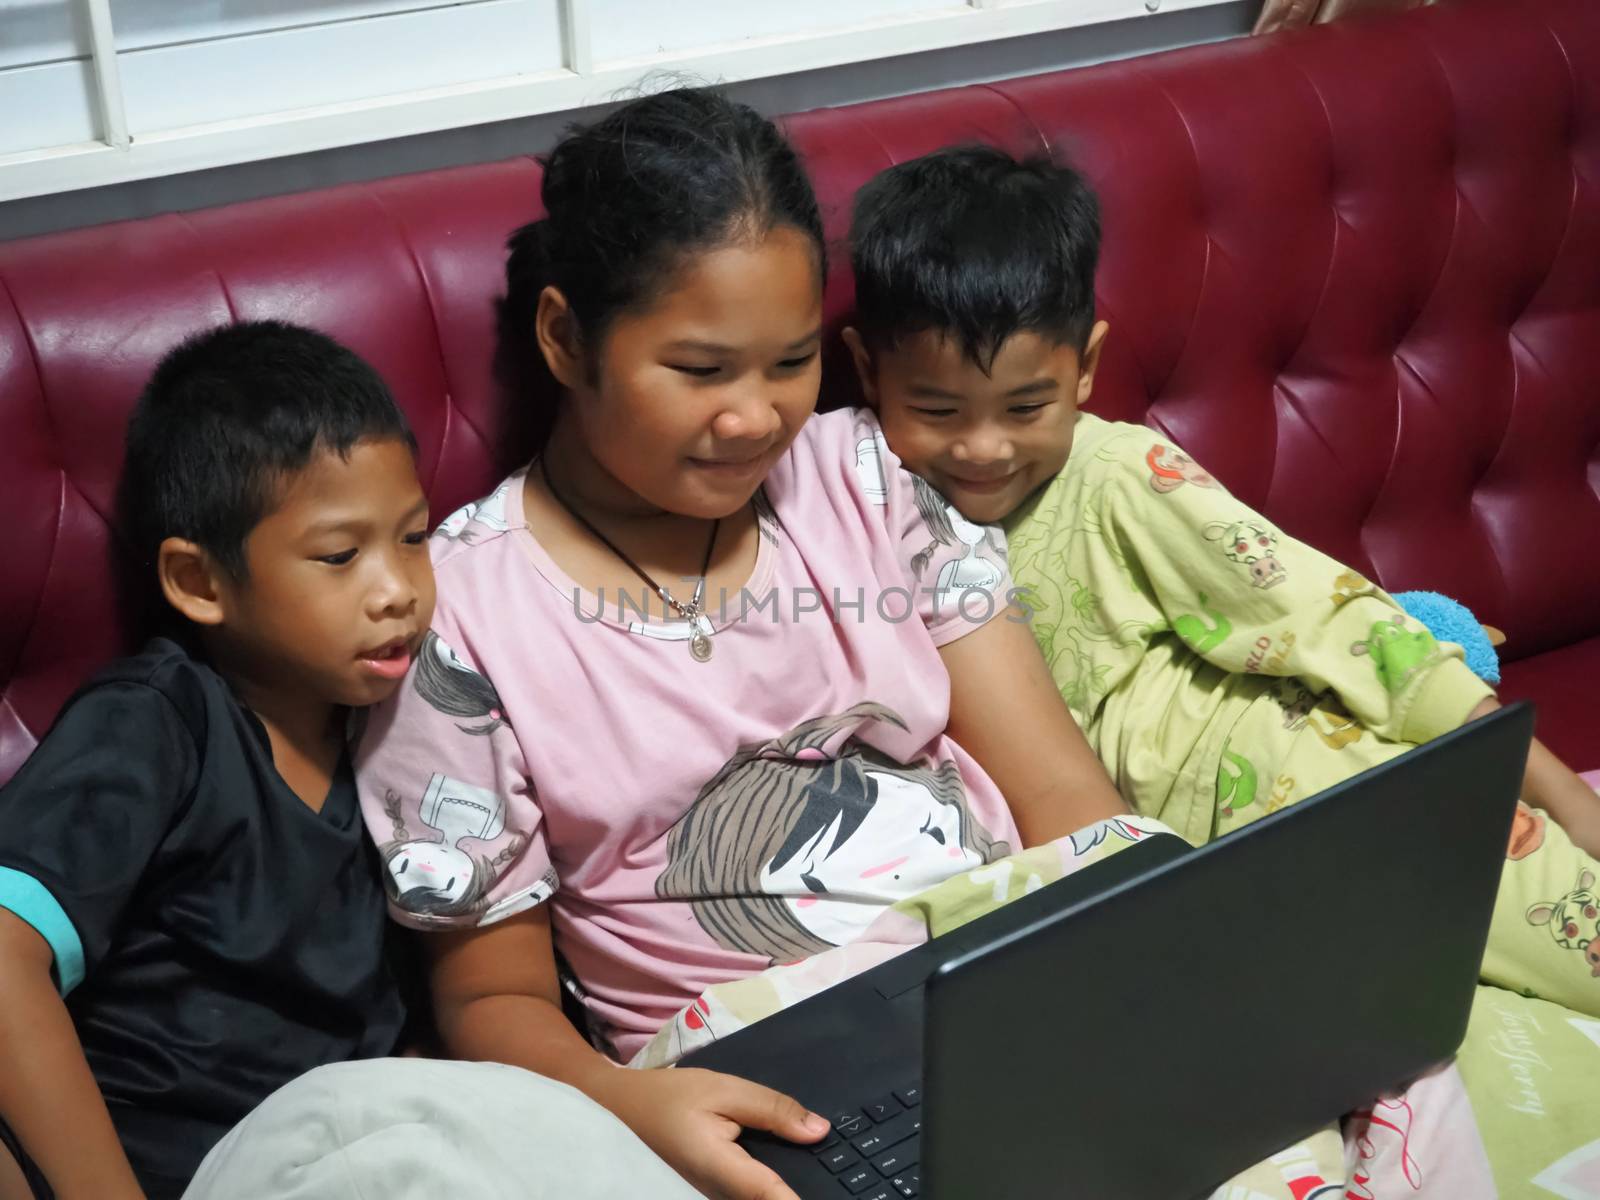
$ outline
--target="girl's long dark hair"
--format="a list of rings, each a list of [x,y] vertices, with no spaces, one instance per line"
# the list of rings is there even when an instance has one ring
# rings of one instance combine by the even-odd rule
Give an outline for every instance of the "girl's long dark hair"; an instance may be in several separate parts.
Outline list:
[[[648,302],[685,255],[746,235],[757,236],[779,226],[790,226],[809,236],[817,246],[819,277],[825,266],[822,224],[814,192],[798,156],[773,123],[714,88],[690,86],[635,99],[592,125],[573,127],[543,162],[542,200],[546,216],[517,230],[509,239],[505,294],[498,304],[496,374],[512,406],[522,440],[540,449],[553,421],[558,391],[533,336],[539,293],[553,285],[566,298],[594,368],[594,354],[616,314]]]

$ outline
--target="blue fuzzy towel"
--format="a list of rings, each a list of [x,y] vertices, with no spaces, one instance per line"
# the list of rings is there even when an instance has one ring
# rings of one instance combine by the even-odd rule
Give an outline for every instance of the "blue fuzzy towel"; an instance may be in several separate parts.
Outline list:
[[[1472,612],[1459,602],[1436,592],[1428,591],[1412,591],[1394,594],[1394,598],[1408,614],[1426,626],[1436,639],[1461,645],[1465,652],[1466,665],[1481,678],[1491,684],[1498,684],[1501,678],[1498,656],[1482,626]]]

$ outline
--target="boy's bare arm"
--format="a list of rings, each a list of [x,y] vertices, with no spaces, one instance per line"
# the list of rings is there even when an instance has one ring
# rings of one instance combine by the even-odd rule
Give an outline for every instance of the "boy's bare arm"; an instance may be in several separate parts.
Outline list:
[[[1545,810],[1566,832],[1574,844],[1589,854],[1600,857],[1600,796],[1536,739],[1531,747],[1524,777],[1522,799],[1530,805]],[[1497,700],[1490,698],[1481,702],[1471,713],[1469,720],[1483,716],[1501,707]]]
[[[438,1024],[450,1054],[461,1059],[507,1062],[575,1087],[616,1115],[699,1192],[712,1200],[798,1200],[771,1169],[751,1158],[734,1140],[743,1128],[760,1128],[798,1142],[814,1142],[828,1129],[827,1123],[787,1096],[734,1076],[696,1069],[633,1070],[616,1065],[590,1047],[563,1014],[548,912],[543,905],[487,928],[429,936],[433,990]]]
[[[940,648],[952,685],[948,734],[981,765],[1002,791],[1026,846],[1037,845],[1071,833],[1099,819],[1128,813],[1127,807],[1061,697],[1028,625],[1015,610]]]
[[[52,950],[32,927],[7,910],[0,909],[0,1113],[61,1200],[142,1200],[143,1195],[120,1144],[104,1102],[85,1059],[70,1018],[51,977]]]

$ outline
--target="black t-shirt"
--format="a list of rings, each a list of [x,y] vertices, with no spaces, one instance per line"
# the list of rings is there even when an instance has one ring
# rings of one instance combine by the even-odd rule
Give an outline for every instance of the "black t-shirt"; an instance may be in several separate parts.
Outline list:
[[[80,1039],[132,1164],[151,1199],[180,1194],[208,1149],[278,1086],[319,1065],[390,1054],[401,1033],[405,1010],[384,948],[389,931],[377,865],[364,831],[348,761],[341,763],[321,813],[311,811],[277,774],[263,724],[237,701],[222,678],[171,640],[155,639],[138,655],[115,664],[79,693],[0,797],[0,900],[47,935],[64,985],[74,983],[73,936],[82,949],[82,980],[65,997]]]

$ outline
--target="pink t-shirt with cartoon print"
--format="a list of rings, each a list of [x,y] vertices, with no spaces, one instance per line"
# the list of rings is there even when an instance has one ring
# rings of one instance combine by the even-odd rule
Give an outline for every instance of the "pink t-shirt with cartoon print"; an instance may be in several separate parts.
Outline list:
[[[579,981],[595,1028],[624,1062],[666,1021],[706,988],[852,940],[885,906],[1021,845],[1007,806],[992,781],[946,734],[950,683],[936,648],[1005,613],[1009,581],[1000,534],[966,522],[894,459],[871,414],[846,411],[812,417],[758,494],[760,552],[744,591],[706,600],[711,658],[697,662],[686,621],[664,621],[653,597],[643,622],[644,589],[600,595],[578,590],[529,532],[522,513],[523,471],[443,523],[431,542],[440,594],[433,627],[402,689],[372,713],[357,761],[363,811],[383,856],[395,918],[420,929],[484,925],[548,901],[558,946]]]

